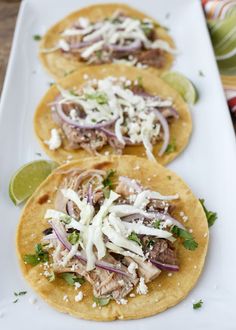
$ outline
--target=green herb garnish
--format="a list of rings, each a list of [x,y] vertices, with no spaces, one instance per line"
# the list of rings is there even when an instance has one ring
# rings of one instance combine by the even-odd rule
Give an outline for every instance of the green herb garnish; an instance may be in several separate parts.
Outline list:
[[[154,224],[153,222],[153,227],[157,229],[160,229],[161,220],[155,220]]]
[[[139,88],[143,87],[143,81],[141,76],[140,75],[137,79],[138,85],[138,87],[141,87]]]
[[[202,307],[203,302],[204,301],[200,300],[196,303],[193,303],[193,309],[198,309]]]
[[[69,71],[65,71],[64,73],[64,77],[65,77],[74,72],[76,70],[71,70]]]
[[[170,180],[171,180],[171,176],[169,175],[166,177]]]
[[[37,34],[33,36],[33,38],[35,41],[39,41],[43,38],[39,35]]]
[[[96,57],[100,60],[102,57],[102,51],[100,50],[96,51],[95,52]]]
[[[183,243],[184,247],[189,250],[194,250],[198,247],[198,243],[194,240],[192,234],[188,232],[189,231],[183,229],[176,226],[173,226],[171,230],[172,233],[181,238],[184,240]]]
[[[109,169],[111,170],[108,170],[107,174],[103,181],[102,182],[103,186],[105,187],[109,187],[111,190],[113,185],[111,179],[115,174],[115,171],[113,169]]]
[[[141,241],[139,237],[138,237],[136,233],[132,232],[128,237],[128,239],[133,241],[140,245],[141,245]]]
[[[17,298],[17,296],[22,296],[28,293],[26,292],[28,291],[21,291],[19,292],[14,292],[14,294]]]
[[[155,241],[151,239],[150,239],[147,244],[146,247],[149,248],[155,244]]]
[[[204,204],[205,202],[205,200],[203,199],[199,199],[200,202],[203,208],[207,218],[208,223],[208,227],[211,227],[215,222],[217,218],[218,217],[216,212],[208,211]]]
[[[86,280],[82,277],[74,273],[66,272],[61,274],[60,273],[60,277],[65,280],[68,284],[72,286],[75,285],[76,282],[78,282],[82,285],[85,281]]]
[[[112,169],[110,169],[107,173],[107,174],[103,181],[102,180],[103,187],[104,185],[103,191],[105,198],[109,198],[110,194],[110,190],[112,189],[113,185],[111,180],[114,175],[115,175],[115,171]]]
[[[141,22],[141,28],[146,36],[148,37],[150,34],[153,28],[149,26],[143,22]]]
[[[74,245],[78,242],[80,237],[79,233],[78,233],[75,231],[73,231],[67,238],[69,242],[73,245]]]
[[[199,71],[198,73],[200,74],[198,75],[204,77],[205,76],[203,72],[200,70]]]
[[[100,298],[94,297],[93,299],[96,304],[100,306],[104,306],[108,305],[109,301],[110,303],[110,298]]]
[[[166,149],[165,153],[168,154],[173,152],[176,151],[176,141],[174,140],[170,143],[169,143]]]
[[[31,254],[27,255],[24,256],[24,262],[27,264],[31,264],[29,265],[35,266],[40,263],[47,262],[49,260],[49,256],[47,251],[43,250],[43,248],[41,244],[36,244],[35,247],[35,254]]]
[[[69,93],[74,96],[78,96],[78,95],[74,90],[70,90]]]
[[[17,303],[18,302],[18,298],[14,300],[13,303]]]
[[[108,102],[108,98],[106,94],[102,92],[95,92],[97,93],[90,94],[86,93],[85,96],[87,99],[94,100],[99,104],[104,105],[102,104],[107,104]]]

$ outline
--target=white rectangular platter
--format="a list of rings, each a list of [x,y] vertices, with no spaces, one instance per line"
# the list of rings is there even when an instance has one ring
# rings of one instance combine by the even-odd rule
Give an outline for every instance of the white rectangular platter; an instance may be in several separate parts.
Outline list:
[[[188,76],[196,85],[200,95],[199,103],[191,109],[194,127],[191,140],[186,151],[168,166],[178,173],[189,184],[196,196],[206,199],[208,208],[218,212],[218,220],[210,231],[210,243],[206,266],[198,284],[185,300],[173,308],[156,316],[141,320],[127,321],[117,321],[110,323],[98,323],[76,319],[55,311],[38,298],[35,304],[29,304],[36,296],[22,277],[19,269],[15,251],[15,235],[20,209],[13,206],[8,195],[8,184],[11,176],[17,168],[28,161],[39,159],[37,152],[42,152],[34,136],[32,121],[35,107],[51,82],[51,78],[45,74],[37,58],[37,44],[33,39],[33,34],[43,34],[50,26],[69,13],[82,7],[100,1],[94,0],[22,0],[4,88],[1,98],[0,123],[0,139],[1,145],[0,168],[0,260],[1,264],[0,279],[0,328],[6,330],[27,330],[31,329],[38,330],[86,329],[120,330],[126,327],[130,330],[159,329],[204,329],[225,330],[236,329],[236,268],[235,263],[236,203],[234,199],[236,186],[236,159],[235,138],[203,14],[200,1],[194,0],[127,0],[123,1],[151,15],[162,24],[168,26],[179,51],[174,68]],[[198,311],[192,309],[192,301],[201,298],[204,302],[203,307]],[[14,304],[14,291],[27,290],[27,294]],[[199,75],[199,69],[203,72],[204,76]]]

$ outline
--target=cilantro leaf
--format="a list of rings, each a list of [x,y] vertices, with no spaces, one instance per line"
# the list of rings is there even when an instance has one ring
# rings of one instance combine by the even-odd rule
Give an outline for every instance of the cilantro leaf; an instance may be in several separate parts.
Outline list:
[[[113,185],[111,179],[114,176],[115,172],[113,169],[110,169],[107,173],[107,174],[103,181],[102,180],[103,187],[104,185],[103,191],[105,198],[109,198],[110,194],[110,190],[111,190]]]
[[[199,76],[205,77],[203,76],[205,76],[203,72],[200,70],[199,71]]]
[[[26,292],[28,291],[22,291],[18,292],[14,292],[14,295],[17,296],[22,296],[28,293]]]
[[[128,239],[133,241],[140,245],[141,245],[141,241],[139,237],[138,237],[136,233],[132,232],[128,237]]]
[[[196,249],[198,247],[198,243],[194,240],[190,240],[186,239],[187,240],[184,240],[183,244],[185,248],[192,251]]]
[[[78,92],[77,94],[74,90],[70,90],[69,93],[74,96],[78,96]]]
[[[108,305],[109,301],[110,303],[110,298],[100,298],[94,297],[93,299],[96,304],[100,306],[104,306]]]
[[[203,301],[201,300],[197,301],[199,302],[193,303],[193,309],[198,309],[202,307],[203,303]]]
[[[169,143],[166,149],[165,153],[168,154],[173,152],[176,151],[176,141],[174,140],[170,143]]]
[[[205,200],[203,199],[199,199],[200,202],[203,208],[207,218],[208,223],[208,227],[211,227],[215,222],[218,217],[216,212],[208,211],[204,204],[205,202]]]
[[[60,273],[60,277],[65,280],[68,284],[72,286],[77,282],[80,282],[78,283],[83,284],[85,282],[84,278],[74,273],[66,272],[61,274]]]
[[[178,237],[182,238],[184,240],[183,243],[184,247],[189,250],[193,251],[194,250],[198,247],[198,243],[194,240],[192,234],[188,232],[188,231],[178,227],[179,226],[173,226],[170,231]]]
[[[41,244],[36,244],[35,247],[35,254],[31,254],[27,255],[24,256],[24,262],[27,264],[31,264],[29,265],[35,266],[40,263],[47,262],[49,260],[49,256],[47,251],[43,250],[43,248]]]
[[[147,242],[146,248],[149,248],[155,244],[155,241],[151,239]]]
[[[37,34],[33,36],[33,38],[35,41],[39,41],[43,38],[39,35]]]
[[[102,51],[101,50],[97,50],[96,52],[95,50],[95,54],[99,60],[102,58]]]
[[[102,92],[95,92],[97,93],[89,94],[85,94],[85,96],[87,99],[94,100],[99,104],[107,104],[108,102],[108,98],[106,94]]]
[[[75,231],[73,231],[69,236],[68,234],[68,238],[67,236],[69,242],[73,245],[74,245],[78,242],[80,237],[79,233],[78,233]]]
[[[153,222],[153,227],[157,229],[160,229],[160,226],[161,220],[155,220],[154,224]]]

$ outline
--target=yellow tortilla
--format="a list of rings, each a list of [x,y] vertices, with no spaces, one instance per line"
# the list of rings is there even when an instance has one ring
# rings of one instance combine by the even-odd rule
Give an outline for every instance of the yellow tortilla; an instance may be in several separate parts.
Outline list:
[[[141,158],[128,156],[114,156],[112,157],[89,158],[67,164],[54,171],[40,186],[27,203],[22,213],[18,228],[16,242],[20,266],[25,278],[36,292],[50,305],[58,310],[80,318],[101,321],[109,321],[117,319],[135,319],[147,317],[161,312],[175,305],[185,298],[190,291],[196,284],[203,268],[208,246],[208,226],[206,217],[201,204],[181,178],[174,173],[162,166]],[[27,265],[23,262],[23,256],[33,252],[35,244],[39,243],[42,237],[42,231],[49,226],[44,218],[45,211],[49,208],[53,208],[56,190],[65,175],[65,171],[77,167],[84,169],[94,168],[107,169],[111,168],[116,170],[118,176],[123,175],[140,180],[142,185],[166,195],[180,194],[180,198],[175,201],[175,209],[173,215],[181,221],[180,212],[183,211],[190,219],[185,225],[193,231],[193,235],[198,244],[198,248],[193,251],[186,250],[181,243],[177,248],[180,266],[180,271],[168,276],[168,272],[163,271],[158,278],[148,284],[148,295],[137,295],[133,298],[128,297],[128,305],[119,305],[114,301],[101,308],[92,308],[93,301],[92,288],[89,283],[83,284],[81,288],[85,298],[80,302],[75,302],[76,291],[63,280],[58,278],[50,283],[42,274],[42,268],[38,265],[34,267]],[[62,299],[64,295],[68,296],[68,303]],[[46,199],[51,200],[49,204]]]
[[[84,8],[72,13],[60,21],[48,30],[41,41],[40,48],[39,57],[43,66],[48,72],[51,75],[56,79],[61,78],[75,70],[88,65],[87,63],[76,60],[73,56],[63,54],[60,50],[48,53],[42,51],[44,50],[54,48],[60,38],[60,33],[67,28],[68,28],[80,17],[87,17],[92,22],[96,22],[110,17],[118,10],[120,10],[129,16],[140,19],[149,18],[150,17],[124,4],[100,4],[98,5],[92,5]],[[156,31],[160,39],[167,41],[172,48],[174,48],[174,42],[165,29],[157,26]],[[156,73],[160,73],[169,69],[173,62],[173,56],[169,53],[165,53],[166,63],[162,69],[153,69]],[[158,26],[160,24],[151,18]]]
[[[81,86],[85,83],[84,74],[88,75],[91,78],[101,79],[110,76],[120,77],[124,76],[133,81],[142,76],[142,83],[146,91],[153,95],[158,95],[165,98],[172,98],[174,107],[179,113],[180,118],[172,121],[170,125],[170,143],[175,142],[176,149],[172,152],[165,154],[159,158],[158,153],[162,145],[162,141],[156,144],[153,149],[153,153],[157,160],[162,164],[167,164],[179,155],[187,145],[192,131],[192,124],[191,115],[187,105],[178,93],[157,76],[149,72],[133,67],[128,67],[124,65],[119,65],[112,64],[100,66],[83,68],[69,76],[64,78],[57,83],[65,89],[70,89]],[[79,159],[90,156],[88,152],[82,149],[72,150],[68,148],[68,141],[60,130],[63,139],[63,144],[58,150],[50,150],[45,141],[49,140],[52,128],[60,128],[52,119],[49,103],[54,101],[56,96],[59,95],[58,89],[54,84],[48,91],[42,99],[37,108],[34,118],[34,127],[36,135],[42,147],[49,157],[61,163],[69,159]],[[142,146],[126,146],[122,154],[127,154],[146,157],[145,148]],[[101,155],[107,152],[114,153],[113,149],[109,146],[106,146],[99,151]]]

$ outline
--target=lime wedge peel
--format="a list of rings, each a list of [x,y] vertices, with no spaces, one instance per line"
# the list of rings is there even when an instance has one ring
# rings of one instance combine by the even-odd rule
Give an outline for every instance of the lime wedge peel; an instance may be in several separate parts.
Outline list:
[[[36,189],[46,178],[58,165],[56,162],[43,160],[37,160],[39,161],[34,161],[26,164],[16,171],[16,173],[11,177],[9,185],[9,196],[15,205],[18,205],[23,202],[29,197],[31,196]]]
[[[177,91],[188,104],[192,105],[196,103],[198,99],[198,93],[196,88],[192,82],[187,78],[183,75],[178,72],[167,72],[163,74],[162,74],[161,78],[169,85]]]

